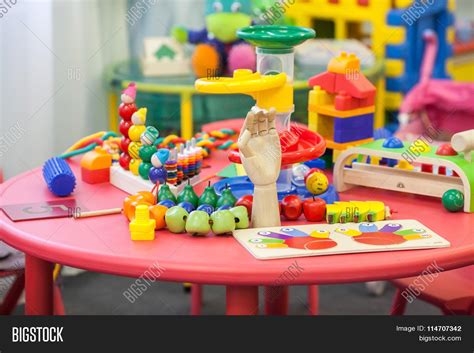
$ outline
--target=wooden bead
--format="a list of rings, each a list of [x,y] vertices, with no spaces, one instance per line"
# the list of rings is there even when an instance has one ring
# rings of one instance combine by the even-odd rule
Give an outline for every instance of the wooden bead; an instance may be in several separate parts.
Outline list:
[[[146,127],[143,125],[132,125],[128,131],[128,135],[131,140],[135,142],[140,142],[140,138],[142,133],[146,130]]]

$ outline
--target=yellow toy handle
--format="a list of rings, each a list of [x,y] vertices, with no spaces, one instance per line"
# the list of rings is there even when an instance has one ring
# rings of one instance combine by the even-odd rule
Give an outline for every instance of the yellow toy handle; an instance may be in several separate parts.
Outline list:
[[[282,73],[275,75],[262,76],[259,72],[254,73],[250,70],[244,69],[239,69],[234,71],[233,77],[204,78],[196,80],[195,87],[199,92],[215,94],[246,94],[253,95],[257,92],[278,88],[283,86],[286,82],[286,74]]]
[[[293,93],[292,86],[287,83],[287,77],[285,73],[281,73],[274,75],[262,75],[257,72],[253,74],[251,70],[245,69],[234,70],[234,74],[232,78],[226,77],[206,78],[198,79],[195,83],[195,87],[199,92],[213,94],[246,94],[252,96],[257,102],[257,106],[264,109],[274,108],[279,112],[287,112],[293,110]]]

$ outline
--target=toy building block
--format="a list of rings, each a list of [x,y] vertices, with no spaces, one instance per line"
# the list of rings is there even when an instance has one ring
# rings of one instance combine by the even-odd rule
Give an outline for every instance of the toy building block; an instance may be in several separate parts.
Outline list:
[[[328,72],[345,75],[350,71],[360,71],[360,59],[354,54],[349,54],[348,56],[346,52],[342,52],[339,56],[332,59],[329,63],[327,68]]]
[[[148,205],[137,205],[135,212],[135,216],[134,220],[130,223],[129,227],[131,235],[131,240],[140,241],[147,241],[155,239],[155,231],[156,221],[150,218]]]
[[[81,177],[83,181],[90,184],[94,184],[108,182],[110,181],[110,169],[112,165],[112,156],[101,147],[97,147],[93,150],[88,152],[82,157],[81,162]]]
[[[144,39],[144,55],[141,60],[143,75],[148,77],[155,76],[172,76],[187,75],[191,73],[191,67],[190,60],[185,57],[183,46],[176,41],[175,39],[167,37],[152,37]]]
[[[336,78],[336,74],[331,72],[323,72],[309,79],[308,83],[310,87],[320,86],[321,89],[329,93],[336,93],[335,86]]]

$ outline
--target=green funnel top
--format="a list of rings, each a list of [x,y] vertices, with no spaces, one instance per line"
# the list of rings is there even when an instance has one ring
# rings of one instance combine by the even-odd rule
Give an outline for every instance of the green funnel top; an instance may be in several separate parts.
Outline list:
[[[264,25],[245,27],[237,32],[238,37],[259,48],[268,49],[291,49],[309,39],[314,38],[316,34],[314,30],[308,28],[292,26]]]

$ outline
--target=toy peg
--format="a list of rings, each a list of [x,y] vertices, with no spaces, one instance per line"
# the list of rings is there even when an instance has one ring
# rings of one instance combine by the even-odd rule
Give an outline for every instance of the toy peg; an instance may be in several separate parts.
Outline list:
[[[474,129],[472,129],[467,131],[461,132],[454,135],[451,140],[451,144],[454,150],[459,153],[462,152],[464,153],[464,158],[470,163],[472,163],[472,152],[474,149]]]
[[[137,205],[135,212],[135,217],[129,226],[132,240],[155,240],[155,230],[156,222],[154,219],[150,219],[149,211],[149,207],[146,205]]]
[[[394,167],[396,168],[404,170],[413,170],[414,168],[408,161],[404,160],[400,160],[398,164]]]

